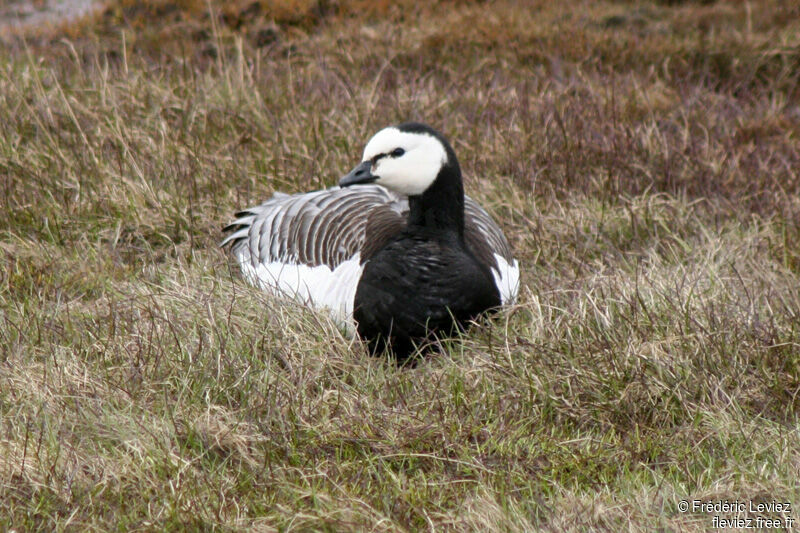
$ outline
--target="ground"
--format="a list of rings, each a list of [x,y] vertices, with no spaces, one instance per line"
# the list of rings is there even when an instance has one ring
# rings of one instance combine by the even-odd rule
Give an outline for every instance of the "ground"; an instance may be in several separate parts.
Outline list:
[[[0,530],[222,530],[699,531],[718,527],[720,520],[775,519],[785,531],[795,528],[800,500],[800,246],[800,8],[794,2],[583,2],[493,1],[371,2],[352,0],[209,3],[126,0],[64,24],[5,33],[0,51],[0,477]],[[357,162],[368,136],[386,125],[407,120],[427,121],[448,135],[461,161],[467,192],[487,207],[504,229],[522,265],[519,303],[457,338],[443,339],[441,353],[407,367],[367,355],[362,344],[342,334],[327,316],[248,288],[217,245],[235,211],[268,198],[274,191],[297,192],[331,185]]]

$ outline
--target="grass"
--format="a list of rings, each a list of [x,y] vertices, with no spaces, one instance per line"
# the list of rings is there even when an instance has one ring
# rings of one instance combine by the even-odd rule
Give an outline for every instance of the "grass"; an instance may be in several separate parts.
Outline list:
[[[791,502],[792,511],[764,516],[798,519],[800,469],[800,195],[800,18],[791,2],[614,2],[526,3],[437,2],[425,6],[336,2],[234,4],[221,11],[202,3],[131,2],[71,25],[7,37],[0,58],[0,355],[0,530],[231,530],[698,531],[712,528],[713,513],[680,510],[680,501]],[[444,353],[407,369],[367,355],[358,341],[343,336],[326,316],[255,291],[239,280],[217,243],[232,213],[280,191],[303,191],[330,185],[357,161],[366,138],[384,125],[410,119],[427,121],[449,134],[466,173],[466,189],[500,220],[524,268],[519,303],[461,337],[443,340]],[[159,11],[159,24],[142,24],[148,10]]]

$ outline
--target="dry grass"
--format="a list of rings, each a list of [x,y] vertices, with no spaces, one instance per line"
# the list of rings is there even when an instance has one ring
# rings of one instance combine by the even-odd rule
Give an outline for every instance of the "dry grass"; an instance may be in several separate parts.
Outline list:
[[[128,2],[72,27],[7,39],[0,61],[0,362],[0,529],[33,530],[186,529],[265,530],[706,530],[714,514],[678,511],[681,499],[800,502],[800,399],[800,118],[798,9],[792,2],[717,3],[529,2],[521,9],[511,2],[364,3],[340,2],[257,2],[210,9],[204,2]],[[217,244],[231,213],[279,191],[301,191],[330,185],[356,161],[367,136],[387,124],[409,119],[425,120],[450,134],[467,175],[467,190],[497,215],[524,265],[520,303],[460,338],[444,340],[445,353],[408,369],[369,356],[324,316],[251,290],[233,274]],[[142,24],[150,11],[159,13],[159,24]]]

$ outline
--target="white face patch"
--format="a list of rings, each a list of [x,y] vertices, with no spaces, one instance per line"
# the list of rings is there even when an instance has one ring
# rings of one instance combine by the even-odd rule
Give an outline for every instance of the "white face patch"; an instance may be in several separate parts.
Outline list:
[[[371,174],[377,177],[376,183],[404,195],[413,196],[422,194],[435,180],[440,170],[447,162],[447,154],[444,147],[438,139],[428,134],[403,132],[392,126],[380,131],[371,138],[364,150],[363,160],[366,161],[385,154],[372,165]],[[402,155],[391,155],[396,149],[402,149]]]

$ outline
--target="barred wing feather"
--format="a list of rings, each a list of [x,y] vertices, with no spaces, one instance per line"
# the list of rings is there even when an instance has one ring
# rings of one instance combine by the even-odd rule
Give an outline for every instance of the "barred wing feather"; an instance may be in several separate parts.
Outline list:
[[[236,214],[237,219],[224,229],[231,233],[222,241],[221,246],[229,246],[247,281],[264,289],[284,294],[316,307],[327,308],[340,324],[352,329],[353,301],[365,260],[385,242],[404,228],[408,210],[407,199],[375,184],[342,189],[337,187],[308,193],[289,195],[279,193],[264,203]],[[513,301],[516,296],[519,276],[517,262],[512,258],[509,246],[499,227],[479,205],[467,197],[465,211],[465,240],[477,258],[491,268],[504,304]]]

